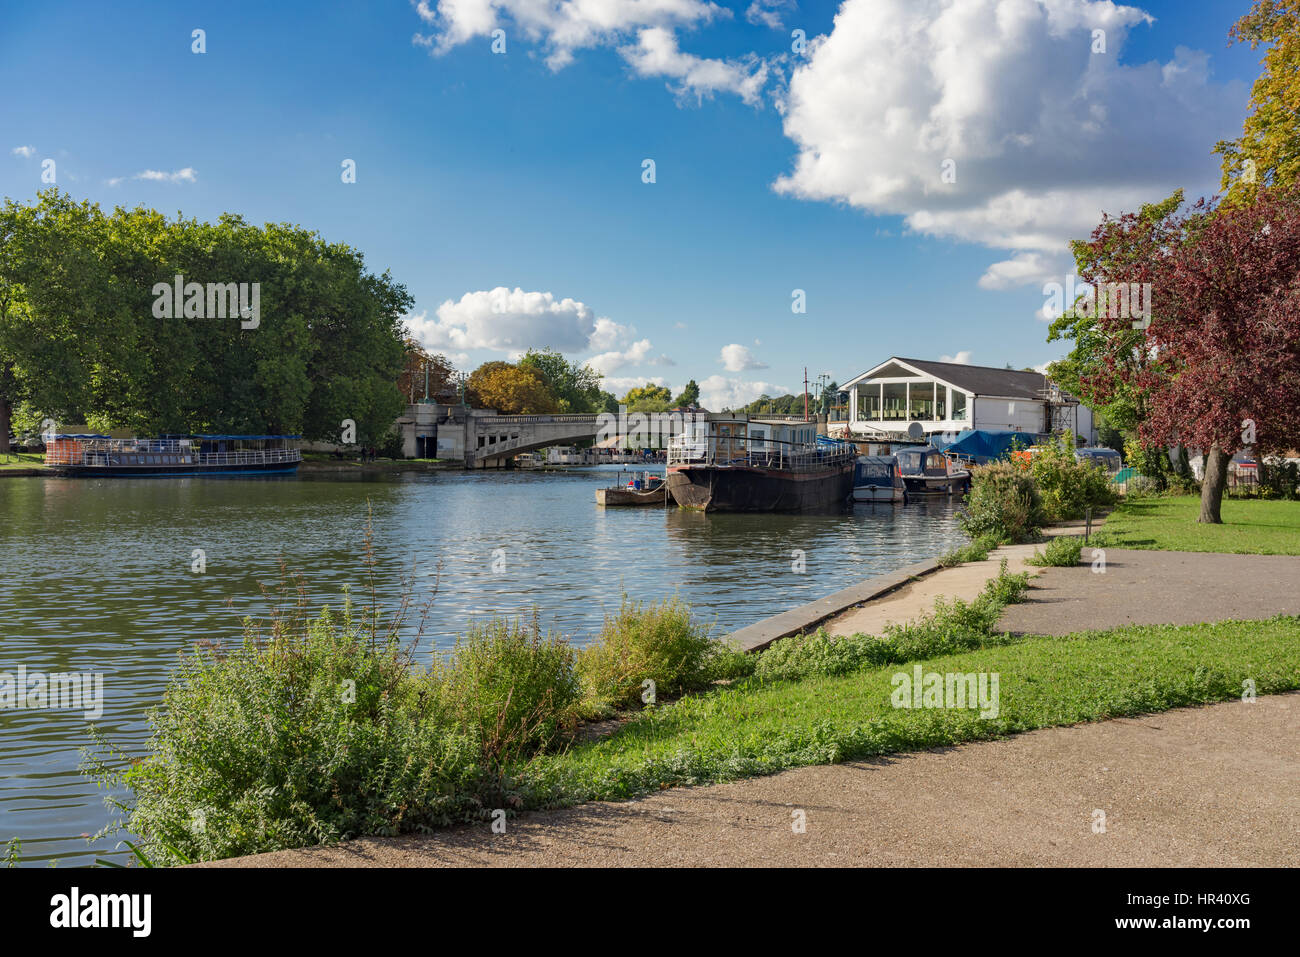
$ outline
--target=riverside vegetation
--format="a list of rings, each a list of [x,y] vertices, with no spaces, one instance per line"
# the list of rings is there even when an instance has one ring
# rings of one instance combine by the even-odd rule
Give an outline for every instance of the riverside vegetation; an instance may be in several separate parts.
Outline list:
[[[578,649],[532,622],[493,621],[473,628],[450,653],[423,667],[414,659],[415,643],[397,639],[411,602],[384,618],[373,603],[360,608],[346,597],[341,612],[307,613],[301,582],[283,581],[269,623],[247,622],[243,643],[230,650],[204,643],[183,659],[159,707],[152,712],[149,755],[137,761],[100,739],[87,753],[86,772],[125,797],[110,796],[142,862],[172,864],[483,821],[496,814],[629,797],[676,785],[712,783],[800,766],[968,741],[1044,727],[1238,697],[1247,678],[1264,694],[1300,687],[1300,618],[1175,628],[1135,627],[1056,638],[1016,637],[996,630],[1003,606],[1023,598],[1029,577],[1006,574],[1005,566],[974,602],[939,602],[931,616],[888,628],[883,637],[799,635],[748,656],[711,639],[683,603],[623,604],[591,646]],[[962,709],[900,710],[890,707],[891,676],[901,664],[922,661],[932,670],[1002,674],[1002,708],[992,721]],[[587,722],[615,716],[616,730]],[[645,681],[655,681],[657,696],[646,695]]]

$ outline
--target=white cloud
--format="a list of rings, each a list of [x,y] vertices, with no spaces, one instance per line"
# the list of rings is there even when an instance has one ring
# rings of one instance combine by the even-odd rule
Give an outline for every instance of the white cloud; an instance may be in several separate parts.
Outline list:
[[[938,361],[943,362],[961,364],[971,364],[972,358],[972,352],[968,350],[958,351],[955,355],[942,355]]]
[[[668,387],[668,382],[664,377],[625,376],[621,377],[606,377],[602,380],[601,388],[621,398],[631,389],[644,386],[648,383],[653,385]]]
[[[624,367],[639,365],[646,361],[652,347],[649,339],[641,339],[631,344],[626,350],[605,352],[592,357],[585,362],[595,370],[606,375]]]
[[[185,182],[190,183],[195,182],[197,178],[197,171],[190,166],[170,173],[162,171],[147,169],[135,174],[130,178],[138,180],[177,183]],[[107,181],[112,185],[116,185],[122,181],[121,177]]]
[[[767,26],[772,29],[783,29],[782,13],[786,11],[793,11],[796,7],[794,0],[753,0],[745,12],[745,18],[750,24]]]
[[[34,156],[36,152],[35,146],[26,145],[24,146],[18,146],[11,150],[11,154],[25,158],[30,158]]]
[[[1043,283],[1059,275],[1068,263],[1068,257],[1064,256],[1054,257],[1035,252],[1017,253],[1009,259],[992,264],[980,278],[978,284],[982,288],[992,290],[1003,290],[1018,286]]]
[[[756,55],[737,61],[706,59],[679,51],[676,31],[732,17],[731,10],[706,0],[437,0],[417,0],[416,11],[432,32],[415,34],[414,41],[437,56],[477,38],[489,37],[494,29],[506,29],[508,44],[516,33],[543,48],[547,65],[558,71],[572,62],[578,50],[615,45],[634,72],[643,77],[663,76],[676,83],[669,86],[680,95],[690,94],[700,99],[719,91],[739,94],[747,103],[756,104],[767,77],[767,67]]]
[[[766,364],[758,361],[747,347],[737,343],[727,344],[722,348],[718,360],[727,371],[734,372],[767,368]]]
[[[763,381],[753,381],[716,375],[712,375],[699,382],[701,397],[700,402],[703,407],[715,411],[719,411],[725,408],[734,409],[753,401],[763,394],[774,396],[789,394],[791,390],[786,387]]]
[[[666,77],[677,82],[668,86],[679,97],[693,95],[700,101],[716,92],[729,92],[738,95],[749,105],[758,105],[761,100],[761,91],[767,80],[767,65],[754,57],[742,62],[702,58],[680,51],[675,33],[661,27],[639,30],[636,44],[621,47],[619,52],[637,75],[644,77]]]
[[[604,317],[597,317],[587,305],[571,298],[558,299],[550,292],[528,292],[518,288],[498,287],[465,293],[458,301],[448,300],[439,305],[432,319],[424,312],[407,316],[406,322],[411,334],[427,348],[466,350],[484,349],[516,354],[533,347],[552,347],[566,353],[575,353],[601,349],[608,351],[626,342],[632,330]]]
[[[1175,187],[1214,190],[1219,175],[1209,145],[1238,128],[1246,94],[1242,84],[1210,84],[1206,54],[1178,47],[1171,62],[1121,65],[1118,58],[1130,30],[1154,22],[1142,9],[1096,0],[844,0],[830,34],[811,41],[806,61],[795,66],[783,101],[785,134],[799,147],[792,171],[773,184],[778,192],[806,199],[844,202],[874,214],[901,215],[911,231],[1014,251],[1018,255],[989,267],[980,284],[993,290],[1040,281],[1051,264],[1041,254],[1063,255],[1067,239],[1087,237],[1105,211],[1116,213],[1168,195]],[[1092,54],[1092,29],[1106,30],[1107,53]],[[941,174],[946,160],[954,160],[955,182],[944,182]]]

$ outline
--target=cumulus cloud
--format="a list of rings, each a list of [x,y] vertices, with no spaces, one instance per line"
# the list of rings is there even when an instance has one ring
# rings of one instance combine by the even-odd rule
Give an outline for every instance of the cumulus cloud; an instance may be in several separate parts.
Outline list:
[[[34,156],[36,152],[35,146],[25,145],[16,147],[11,150],[11,154],[25,158],[30,158]]]
[[[1179,47],[1169,63],[1120,64],[1119,58],[1129,31],[1154,22],[1142,9],[1099,0],[844,0],[830,34],[811,41],[806,62],[794,66],[783,101],[785,134],[799,147],[792,170],[774,182],[777,192],[805,199],[844,202],[873,214],[901,215],[911,231],[1014,251],[1014,257],[990,266],[979,283],[990,290],[1035,283],[1064,268],[1066,240],[1088,236],[1104,211],[1119,212],[1167,195],[1176,187],[1213,190],[1218,170],[1208,146],[1237,128],[1246,93],[1242,84],[1211,84],[1206,54]],[[1093,53],[1093,30],[1105,30],[1106,53]]]
[[[763,394],[774,396],[789,394],[791,390],[783,386],[763,381],[754,381],[717,375],[712,375],[699,382],[702,406],[710,410],[719,411],[725,408],[735,409],[753,401]]]
[[[766,364],[759,361],[748,348],[740,344],[734,343],[722,347],[718,360],[727,371],[734,372],[767,368]]]
[[[148,169],[139,172],[130,177],[135,180],[176,183],[194,183],[197,179],[197,171],[189,166],[185,168],[171,172]],[[120,185],[126,177],[116,177],[104,181],[111,186]]]
[[[958,351],[955,355],[941,355],[939,361],[943,362],[961,364],[971,364],[972,358],[972,352],[968,350]]]
[[[639,365],[646,361],[652,347],[649,339],[641,339],[631,344],[626,350],[604,352],[592,357],[586,361],[594,370],[606,375],[624,367]]]
[[[638,365],[674,366],[674,360],[663,354],[655,356],[649,338],[634,339],[634,329],[597,314],[585,303],[571,298],[557,298],[553,293],[500,287],[465,293],[459,300],[445,300],[431,317],[427,310],[404,317],[408,333],[426,349],[445,352],[453,349],[458,356],[457,365],[468,361],[468,350],[496,351],[514,359],[531,348],[553,348],[570,355],[596,352],[585,362],[604,375]]]
[[[676,35],[666,28],[656,27],[639,30],[636,43],[622,47],[619,52],[637,75],[644,77],[665,77],[670,78],[669,89],[680,97],[692,95],[700,101],[716,92],[728,92],[739,95],[746,104],[758,105],[761,99],[761,91],[767,80],[767,65],[760,60],[752,57],[742,61],[728,61],[702,58],[680,51]]]
[[[601,386],[603,390],[610,392],[617,397],[623,397],[631,388],[638,388],[650,384],[667,387],[669,381],[662,377],[625,376],[621,377],[607,377],[602,380]]]
[[[781,29],[783,25],[782,14],[787,11],[793,11],[797,5],[793,0],[753,0],[745,12],[745,18],[751,24],[765,26],[772,29]]]
[[[601,46],[615,46],[637,76],[669,78],[670,88],[680,95],[692,95],[700,99],[721,91],[739,94],[746,103],[757,104],[767,77],[767,67],[756,55],[737,61],[702,58],[680,51],[675,32],[732,16],[730,9],[702,0],[559,0],[555,2],[521,0],[418,0],[415,10],[432,32],[415,34],[414,41],[437,55],[511,25],[528,40],[542,47],[547,65],[557,71],[574,61],[576,51]]]
[[[426,348],[465,350],[483,349],[518,354],[528,348],[549,346],[567,353],[612,349],[629,338],[631,330],[605,317],[598,317],[585,303],[569,298],[558,298],[550,292],[530,292],[517,288],[497,287],[492,289],[467,292],[458,300],[447,300],[438,306],[434,318],[423,312],[405,317],[407,326],[413,336]]]

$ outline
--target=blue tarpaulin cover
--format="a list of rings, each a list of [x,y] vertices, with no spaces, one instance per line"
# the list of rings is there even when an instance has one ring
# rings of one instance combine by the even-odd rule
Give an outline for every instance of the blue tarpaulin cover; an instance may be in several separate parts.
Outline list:
[[[976,463],[984,463],[1005,457],[1015,440],[1019,439],[1022,448],[1038,443],[1041,437],[1037,434],[1019,431],[965,430],[960,433],[955,441],[942,450],[948,453],[972,457]]]

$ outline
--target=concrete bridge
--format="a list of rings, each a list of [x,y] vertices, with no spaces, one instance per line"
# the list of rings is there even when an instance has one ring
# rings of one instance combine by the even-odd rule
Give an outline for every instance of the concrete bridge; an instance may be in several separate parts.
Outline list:
[[[578,441],[594,439],[600,431],[600,416],[593,414],[551,415],[475,415],[468,418],[465,424],[465,464],[467,468],[505,467],[512,456],[550,446],[572,444]]]

